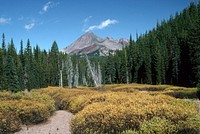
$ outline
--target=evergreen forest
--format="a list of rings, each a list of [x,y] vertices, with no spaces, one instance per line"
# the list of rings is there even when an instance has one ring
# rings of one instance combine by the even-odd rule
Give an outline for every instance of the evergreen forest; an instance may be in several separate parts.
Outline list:
[[[53,42],[50,50],[41,50],[39,46],[32,47],[30,39],[25,44],[22,40],[19,44],[21,46],[19,51],[16,50],[13,38],[6,44],[6,35],[2,34],[2,39],[0,51],[0,90],[7,90],[15,92],[27,89],[29,90],[51,86],[61,86],[76,87],[80,85],[94,86],[95,82],[93,78],[94,72],[98,77],[99,84],[137,83],[148,84],[166,84],[193,87],[200,83],[200,4],[191,3],[189,7],[185,9],[181,12],[171,16],[168,20],[163,20],[157,23],[155,28],[140,35],[137,34],[134,41],[131,34],[129,45],[126,46],[121,50],[116,51],[114,55],[112,54],[106,57],[94,56],[88,56],[90,62],[89,63],[86,56],[70,55],[60,52],[56,41]]]

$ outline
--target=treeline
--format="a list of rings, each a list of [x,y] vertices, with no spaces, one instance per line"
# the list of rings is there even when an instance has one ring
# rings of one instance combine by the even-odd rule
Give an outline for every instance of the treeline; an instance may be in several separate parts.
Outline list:
[[[200,2],[197,4],[191,3],[190,6],[174,16],[171,16],[169,20],[164,20],[153,29],[141,35],[136,37],[136,41],[133,40],[131,35],[129,45],[124,47],[121,51],[118,51],[113,55],[105,57],[89,57],[88,61],[85,56],[75,56],[77,55],[70,56],[59,51],[57,43],[54,41],[50,50],[48,51],[40,49],[38,45],[32,49],[29,39],[24,49],[23,41],[21,41],[20,46],[21,46],[19,52],[16,51],[14,44],[13,39],[7,44],[5,42],[5,34],[2,35],[2,46],[0,49],[0,90],[20,91],[26,89],[41,88],[49,86],[61,86],[76,87],[80,85],[92,86],[104,84],[127,83],[167,84],[186,86],[196,86],[196,84],[200,83]]]
[[[28,39],[26,47],[27,48],[23,49],[23,42],[21,41],[20,45],[21,45],[19,53],[18,54],[14,45],[13,38],[7,45],[5,42],[5,36],[3,33],[2,38],[2,46],[0,50],[0,89],[3,90],[18,91],[26,89],[38,88],[47,87],[50,82],[50,79],[47,79],[46,75],[50,75],[46,72],[49,72],[48,63],[48,58],[49,58],[48,54],[45,50],[41,51],[37,45],[33,50]]]
[[[5,43],[5,36],[3,33],[2,38],[2,45],[0,49],[0,90],[8,90],[13,92],[22,91],[26,89],[30,90],[33,89],[42,88],[50,86],[58,86],[62,87],[67,86],[70,88],[80,86],[78,85],[93,86],[97,84],[101,84],[101,71],[100,64],[96,58],[90,58],[87,63],[86,57],[81,57],[74,55],[75,56],[70,56],[62,52],[60,52],[56,41],[54,41],[49,51],[41,50],[38,45],[32,48],[29,38],[25,48],[22,40],[20,43],[20,48],[19,52],[17,52],[12,38],[8,44]]]
[[[191,3],[189,7],[181,12],[174,15],[176,16],[171,16],[169,20],[164,20],[160,23],[157,23],[157,27],[137,37],[135,42],[130,35],[130,45],[126,46],[122,51],[117,51],[115,55],[107,57],[107,61],[103,64],[105,71],[105,83],[134,83],[163,84],[170,84],[186,86],[196,86],[196,84],[200,82],[200,3],[197,4]]]

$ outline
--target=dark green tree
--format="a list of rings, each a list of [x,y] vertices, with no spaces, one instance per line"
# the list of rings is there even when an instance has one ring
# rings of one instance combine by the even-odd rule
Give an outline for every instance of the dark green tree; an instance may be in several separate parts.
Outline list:
[[[197,19],[194,19],[194,24],[193,22],[192,29],[190,35],[190,42],[189,40],[190,48],[190,54],[191,58],[192,68],[195,84],[196,84],[200,83],[200,1],[197,6],[198,11],[197,18]],[[195,16],[193,17],[195,18]]]
[[[13,48],[14,50],[13,45],[11,40],[11,45],[8,46],[8,51],[6,63],[6,69],[5,69],[7,81],[8,85],[7,90],[14,92],[16,92],[20,90],[18,79],[17,70],[16,63],[15,65],[13,54],[14,56],[13,51],[14,53]]]
[[[24,83],[25,85],[24,80],[25,82],[24,76],[25,72],[24,71],[25,64],[24,53],[23,45],[23,41],[21,40],[20,44],[19,59],[17,70],[17,71],[19,82],[20,89],[23,90],[25,89],[25,86]]]
[[[50,55],[50,60],[49,64],[50,70],[50,85],[53,86],[58,86],[59,84],[59,75],[60,71],[59,60],[59,51],[58,46],[56,42],[57,41],[54,41],[51,48]]]
[[[1,65],[1,72],[0,70],[1,76],[1,80],[0,78],[1,82],[0,80],[1,85],[1,89],[6,90],[7,90],[8,84],[7,82],[5,70],[6,68],[5,63],[6,65],[6,57],[7,53],[5,41],[5,36],[3,32],[2,37],[2,41],[1,56],[1,61],[0,59]]]
[[[34,81],[34,75],[32,67],[34,66],[32,66],[33,64],[33,57],[32,50],[30,42],[30,40],[28,39],[26,48],[25,49],[25,55],[24,53],[25,59],[25,63],[24,72],[25,72],[24,76],[25,88],[29,90],[31,90],[33,88],[34,84],[33,85]]]

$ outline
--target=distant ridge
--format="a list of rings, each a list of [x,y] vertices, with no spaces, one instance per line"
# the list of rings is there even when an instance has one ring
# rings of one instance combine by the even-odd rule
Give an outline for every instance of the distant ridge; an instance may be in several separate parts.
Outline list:
[[[111,52],[111,53],[117,50],[121,50],[123,46],[127,45],[130,42],[126,39],[122,38],[120,40],[116,40],[112,38],[106,37],[108,38],[101,38],[95,35],[95,34],[91,32],[88,32],[86,33],[80,37],[73,43],[67,47],[62,50],[64,52],[68,54],[73,54],[82,55],[86,54],[89,55],[94,55],[105,56],[109,55],[109,52]]]

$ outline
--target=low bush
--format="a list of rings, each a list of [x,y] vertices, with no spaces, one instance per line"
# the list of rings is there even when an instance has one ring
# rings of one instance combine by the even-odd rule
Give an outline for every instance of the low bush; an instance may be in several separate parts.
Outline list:
[[[177,130],[176,125],[173,124],[173,123],[166,119],[163,119],[159,117],[154,117],[150,120],[144,121],[141,126],[139,130],[139,133],[144,134],[154,134],[152,133],[159,134],[172,134],[177,133]]]
[[[70,106],[70,102],[74,99],[76,99],[76,98],[81,96],[82,95],[88,95],[92,93],[93,94],[97,92],[98,91],[94,91],[86,89],[82,90],[76,89],[67,89],[55,87],[51,87],[42,89],[38,90],[35,90],[41,94],[46,94],[50,96],[54,99],[55,103],[56,109],[65,110],[69,110],[74,113],[79,111],[80,110],[81,110],[81,108],[80,108],[74,109],[73,106]],[[71,103],[72,105],[74,104],[72,103]],[[74,100],[73,102],[75,102]],[[77,109],[78,109],[79,109],[78,111]]]
[[[112,91],[117,92],[121,91],[124,92],[128,92],[143,91],[162,91],[170,87],[173,87],[169,85],[156,85],[140,84],[115,84],[113,85],[106,85],[101,89],[104,91]]]
[[[23,124],[35,124],[43,121],[48,119],[49,116],[50,118],[50,113],[47,106],[45,104],[41,103],[40,103],[36,101],[20,100],[22,101],[16,102],[19,103],[16,107],[16,113],[19,117],[21,120]]]
[[[21,94],[21,99],[26,100],[30,100],[39,102],[46,105],[48,107],[48,111],[52,114],[56,109],[55,108],[55,101],[48,95],[44,94],[40,94],[40,93],[35,91],[34,89],[30,94],[22,93]]]
[[[197,88],[196,95],[199,100],[200,100],[200,82],[198,85],[197,83]]]
[[[126,130],[121,133],[122,134],[139,134],[139,132],[132,130]]]
[[[8,113],[12,111],[13,115],[20,118],[23,124],[31,124],[38,123],[45,120],[50,116],[50,112],[48,111],[48,107],[44,104],[40,103],[36,101],[28,100],[21,100],[17,101],[15,100],[12,100],[8,101],[1,101],[0,107],[0,111],[4,113]]]
[[[18,115],[17,117],[13,112],[3,112],[5,113],[0,112],[0,133],[3,134],[7,134],[12,133],[16,131],[20,130],[21,121],[19,117],[18,119]]]
[[[197,89],[198,88],[175,88],[173,89],[169,89],[164,92],[164,94],[172,96],[176,98],[182,98],[180,99],[187,98],[192,99],[197,98],[197,93],[196,95]]]
[[[21,95],[20,97],[18,94],[6,91],[2,91],[1,93],[0,91],[0,101],[5,100],[17,100],[21,99]]]
[[[23,92],[15,93],[8,92],[2,91],[4,92],[0,92],[0,102],[1,100],[0,107],[0,133],[4,134],[5,133],[10,133],[19,130],[21,124],[33,124],[41,122],[48,119],[48,118],[55,110],[55,102],[50,96],[36,92],[27,93]]]
[[[180,97],[182,95],[178,95],[179,98],[185,98],[191,91],[192,93],[197,90],[194,88],[186,88],[163,85],[156,86],[154,85],[146,85],[134,84],[124,85],[107,85],[99,89],[89,90],[94,88],[67,89],[52,87],[36,90],[29,93],[25,93],[23,92],[14,94],[9,92],[4,92],[0,93],[0,131],[14,132],[21,127],[14,121],[18,120],[24,124],[31,124],[40,122],[46,120],[55,109],[54,108],[68,110],[74,113],[76,113],[71,122],[72,130],[74,134],[84,133],[93,134],[99,134],[104,133],[115,134],[139,134],[152,132],[157,133],[198,133],[200,130],[200,118],[195,102],[173,98],[180,92],[187,93]],[[10,115],[10,120],[4,117],[8,117]],[[7,112],[8,116],[3,117]],[[10,127],[6,126],[11,123]],[[172,98],[168,95],[174,96]]]
[[[130,94],[126,93],[111,93],[103,93],[103,95],[96,95],[98,101],[94,102],[89,105],[87,105],[79,112],[73,117],[71,124],[73,133],[77,134],[82,133],[86,133],[90,134],[95,133],[108,133],[112,134],[124,132],[126,130],[132,130],[140,132],[141,131],[146,131],[148,127],[159,132],[161,131],[159,127],[163,128],[169,124],[170,128],[162,129],[162,133],[163,132],[167,132],[172,133],[176,131],[179,131],[183,128],[177,126],[183,126],[187,129],[186,122],[192,117],[199,114],[194,103],[189,101],[180,100],[164,95],[159,94],[153,96],[146,93],[134,93]],[[196,125],[190,125],[191,129],[195,131],[200,131],[200,126],[196,127],[200,121],[192,122]],[[156,126],[156,122],[160,121],[162,126]],[[95,97],[89,97],[88,99],[90,100]],[[189,129],[185,131],[190,132]]]

